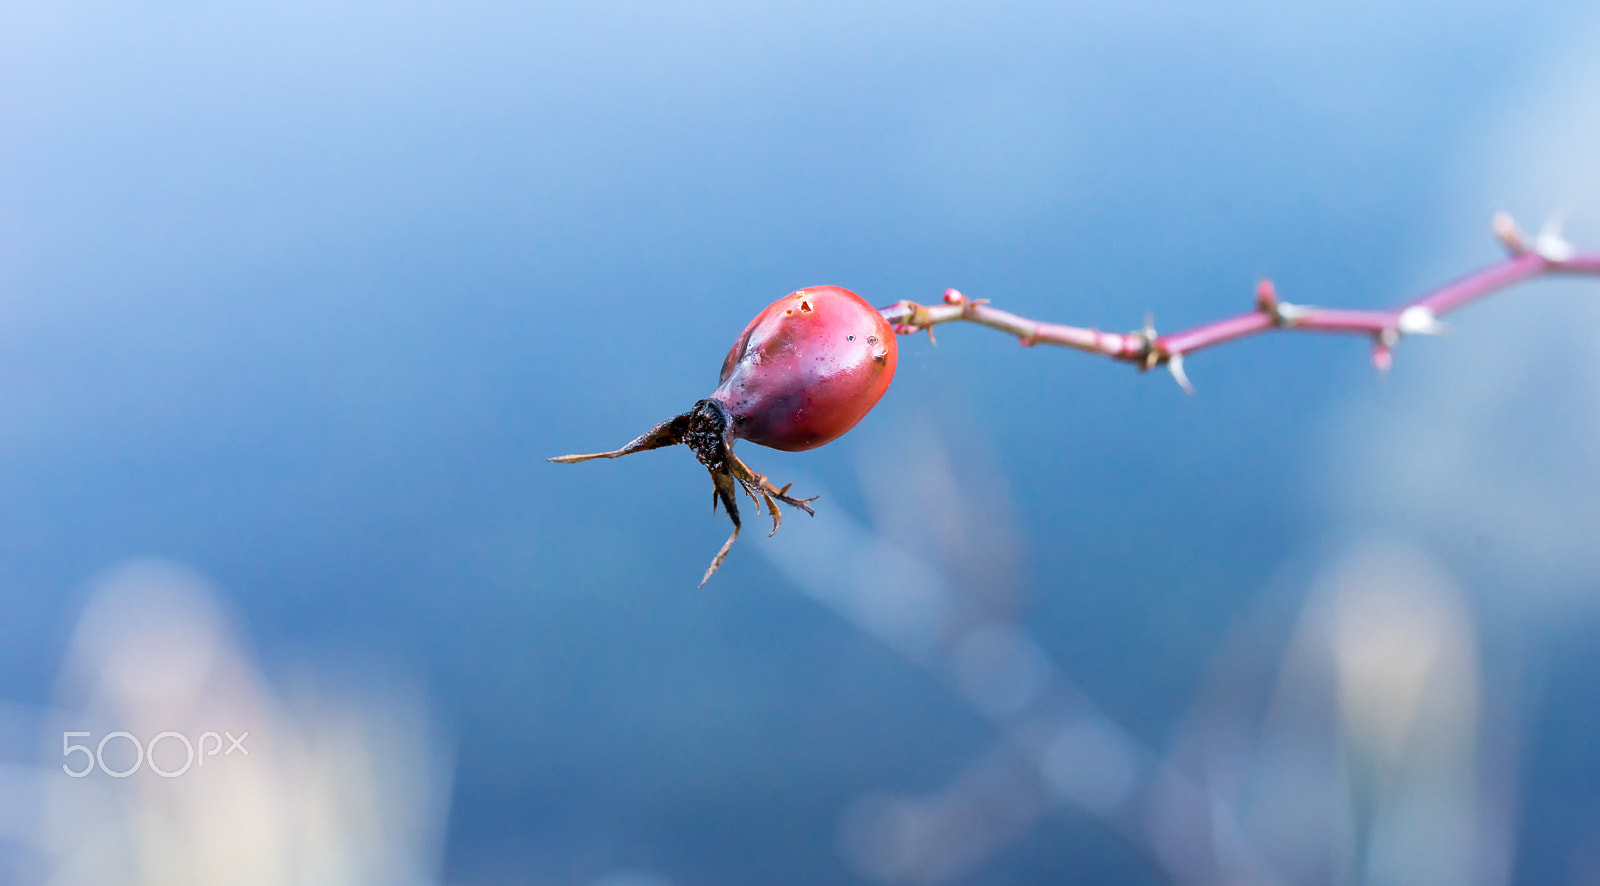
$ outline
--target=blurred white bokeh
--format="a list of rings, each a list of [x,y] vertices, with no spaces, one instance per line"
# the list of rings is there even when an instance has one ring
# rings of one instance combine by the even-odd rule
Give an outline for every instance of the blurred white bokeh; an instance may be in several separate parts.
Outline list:
[[[1475,620],[1454,581],[1422,549],[1387,541],[1353,545],[1324,568],[1304,608],[1275,687],[1241,802],[1252,840],[1295,880],[1334,876],[1346,882],[1411,884],[1504,883],[1504,860],[1495,849],[1509,842],[1503,805],[1510,799],[1485,793],[1481,767],[1480,668]]]
[[[45,717],[39,763],[7,767],[6,778],[23,786],[6,836],[22,844],[15,883],[106,884],[421,884],[438,882],[452,769],[450,749],[419,695],[379,676],[360,690],[329,693],[313,675],[288,692],[273,688],[252,662],[231,620],[204,578],[180,564],[145,559],[121,564],[96,581],[71,644],[53,707]],[[63,771],[63,748],[80,743],[98,754],[74,750],[64,763],[73,773],[100,762],[80,778]]]

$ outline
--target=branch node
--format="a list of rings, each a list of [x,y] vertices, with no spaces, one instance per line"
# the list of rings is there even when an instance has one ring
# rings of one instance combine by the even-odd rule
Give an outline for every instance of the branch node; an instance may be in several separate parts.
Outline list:
[[[1161,363],[1166,356],[1156,346],[1158,336],[1153,324],[1153,314],[1146,312],[1143,325],[1137,332],[1129,334],[1139,341],[1138,359],[1142,371],[1148,371]]]
[[[1275,327],[1284,328],[1296,326],[1311,312],[1311,308],[1279,300],[1273,281],[1264,277],[1257,286],[1256,309],[1270,317]]]
[[[902,300],[894,305],[892,309],[884,312],[886,317],[891,316],[895,317],[892,327],[896,334],[910,334],[930,328],[935,322],[928,307],[908,300]],[[933,336],[930,330],[930,341]]]

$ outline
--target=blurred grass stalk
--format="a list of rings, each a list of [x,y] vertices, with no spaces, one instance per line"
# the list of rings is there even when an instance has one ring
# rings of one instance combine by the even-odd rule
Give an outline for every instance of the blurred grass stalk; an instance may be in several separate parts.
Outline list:
[[[1425,551],[1393,542],[1354,545],[1325,565],[1310,590],[1302,589],[1293,626],[1247,624],[1222,648],[1188,719],[1166,752],[1146,746],[1104,714],[1031,637],[1020,615],[1019,535],[998,474],[967,450],[958,459],[932,428],[902,426],[863,457],[862,475],[875,526],[846,525],[849,518],[797,522],[792,532],[760,547],[801,589],[852,625],[948,683],[955,695],[993,723],[1000,739],[938,791],[921,797],[874,791],[845,812],[840,831],[842,853],[858,871],[882,883],[943,883],[960,879],[1027,833],[1054,808],[1065,804],[1103,822],[1142,852],[1174,882],[1496,884],[1509,880],[1514,799],[1504,777],[1512,747],[1484,741],[1480,665],[1475,618],[1457,587]]]

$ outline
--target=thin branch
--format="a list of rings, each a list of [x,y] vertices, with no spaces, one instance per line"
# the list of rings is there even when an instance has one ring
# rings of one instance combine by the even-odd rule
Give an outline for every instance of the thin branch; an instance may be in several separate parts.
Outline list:
[[[943,304],[926,306],[905,300],[880,310],[882,314],[902,335],[927,330],[944,322],[969,321],[1014,335],[1025,346],[1049,344],[1102,355],[1147,369],[1165,365],[1184,389],[1193,392],[1183,369],[1183,357],[1204,348],[1274,330],[1366,335],[1374,340],[1373,362],[1381,371],[1390,368],[1392,347],[1405,335],[1436,334],[1444,330],[1439,318],[1482,297],[1535,277],[1556,274],[1600,276],[1600,253],[1579,255],[1552,224],[1530,241],[1504,213],[1494,218],[1494,231],[1509,253],[1506,259],[1400,305],[1386,310],[1351,310],[1298,305],[1279,300],[1270,279],[1258,286],[1255,310],[1169,335],[1158,335],[1147,318],[1144,328],[1124,334],[1036,321],[989,306],[987,299],[970,299],[955,289],[946,290]]]

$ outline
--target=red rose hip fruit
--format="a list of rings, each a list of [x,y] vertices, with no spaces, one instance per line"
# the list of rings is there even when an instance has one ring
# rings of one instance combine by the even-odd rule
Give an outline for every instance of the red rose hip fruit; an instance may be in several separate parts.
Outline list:
[[[799,290],[769,305],[751,321],[725,358],[717,389],[711,396],[727,409],[733,421],[732,436],[784,451],[801,451],[819,447],[846,433],[870,411],[891,384],[898,354],[893,330],[878,311],[856,294],[840,287],[826,286]]]
[[[784,451],[802,451],[822,446],[853,428],[876,404],[890,384],[898,358],[894,331],[877,310],[850,290],[827,285],[799,290],[769,305],[748,324],[725,358],[716,390],[685,413],[668,420],[623,447],[609,452],[555,457],[549,461],[568,463],[620,456],[685,443],[708,470],[714,483],[713,507],[722,503],[734,529],[707,569],[701,585],[717,570],[738,536],[741,523],[735,492],[742,487],[760,512],[764,504],[772,519],[774,534],[781,523],[780,502],[812,513],[808,499],[795,499],[743,463],[731,450],[735,440],[743,439]]]

